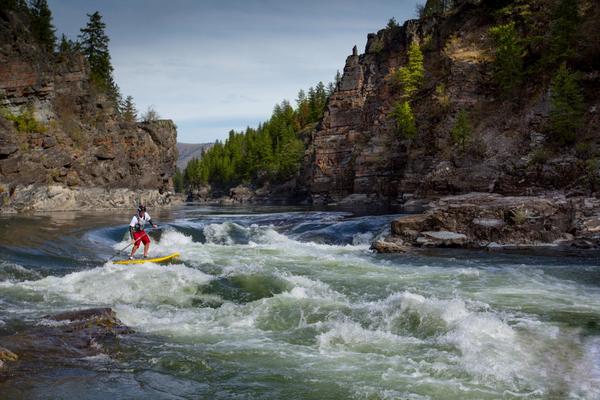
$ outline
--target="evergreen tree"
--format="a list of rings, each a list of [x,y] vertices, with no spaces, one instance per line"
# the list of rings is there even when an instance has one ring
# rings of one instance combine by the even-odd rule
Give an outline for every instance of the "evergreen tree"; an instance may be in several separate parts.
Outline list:
[[[551,35],[550,44],[550,48],[548,52],[549,62],[552,65],[559,65],[560,62],[573,58],[576,54],[576,49],[575,45],[576,41],[577,28],[581,21],[579,14],[577,0],[559,0],[557,5],[553,11],[550,28]]]
[[[60,54],[70,54],[76,50],[76,46],[74,42],[71,40],[67,38],[65,34],[62,34],[58,50]]]
[[[489,31],[495,44],[495,52],[494,73],[496,81],[505,95],[510,95],[517,88],[521,85],[524,73],[523,64],[523,57],[525,53],[525,49],[517,31],[514,22],[493,27]]]
[[[408,60],[407,65],[398,69],[394,75],[394,80],[398,86],[399,85],[403,92],[403,97],[406,99],[411,99],[415,93],[419,90],[423,82],[425,69],[423,64],[424,60],[420,45],[415,40],[410,46],[408,52]]]
[[[460,145],[461,149],[464,150],[465,145],[469,139],[472,131],[467,112],[465,110],[461,109],[458,114],[456,121],[451,131],[451,136],[453,140],[456,144]]]
[[[42,46],[47,52],[53,52],[56,46],[56,36],[54,27],[52,23],[52,14],[49,8],[46,0],[33,0],[30,7],[31,29],[34,37]]]
[[[176,193],[182,193],[184,190],[184,177],[183,173],[178,169],[177,167],[175,173],[173,177],[173,181],[174,189]]]
[[[127,96],[125,100],[121,106],[121,115],[124,121],[130,123],[136,122],[138,116],[137,114],[137,110],[133,101],[133,96]]]
[[[11,10],[19,12],[29,13],[29,9],[26,0],[1,0],[0,3],[0,9],[9,10]]]
[[[342,76],[339,70],[337,70],[334,79],[334,84],[336,89],[339,89],[341,84],[342,78]]]
[[[415,118],[410,105],[408,101],[401,102],[396,102],[393,109],[391,114],[395,121],[396,128],[396,132],[400,135],[407,139],[411,139],[415,137],[417,133],[415,122]]]
[[[551,85],[550,131],[555,141],[561,144],[570,144],[576,141],[578,128],[582,128],[585,109],[584,104],[584,100],[581,87],[578,81],[578,74],[570,72],[567,68],[565,63],[563,63],[552,80]]]
[[[105,32],[106,25],[102,20],[101,14],[97,11],[92,14],[88,14],[89,20],[85,28],[81,28],[79,37],[81,50],[86,57],[90,66],[92,82],[101,90],[106,91],[111,99],[118,105],[120,100],[119,90],[113,79],[113,70],[108,45],[109,39]]]

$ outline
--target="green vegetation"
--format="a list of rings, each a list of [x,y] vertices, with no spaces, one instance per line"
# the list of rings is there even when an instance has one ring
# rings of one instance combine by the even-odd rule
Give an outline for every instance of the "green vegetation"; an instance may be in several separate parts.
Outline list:
[[[68,56],[72,54],[79,49],[79,44],[67,38],[65,34],[63,34],[62,33],[60,42],[58,46],[59,56]]]
[[[55,30],[52,24],[52,14],[49,8],[46,0],[32,0],[30,8],[31,30],[34,37],[42,46],[47,52],[52,53],[56,45],[56,39]]]
[[[402,91],[402,101],[396,101],[390,114],[394,121],[396,133],[407,139],[411,139],[415,137],[417,133],[414,115],[410,103],[416,92],[421,88],[424,78],[424,74],[423,55],[419,43],[415,41],[410,46],[408,52],[408,61],[406,65],[395,71],[392,78],[394,82]]]
[[[427,0],[424,6],[423,4],[417,4],[417,14],[419,18],[428,17],[439,15],[443,14],[450,10],[454,4],[454,0]]]
[[[173,183],[174,189],[176,193],[183,193],[184,189],[184,177],[183,173],[178,169],[177,167],[174,175],[173,178]]]
[[[218,141],[199,159],[190,160],[183,173],[185,186],[189,189],[194,189],[206,184],[210,184],[217,187],[228,187],[243,183],[261,185],[270,182],[284,182],[292,178],[298,173],[304,150],[304,144],[299,136],[300,132],[320,120],[323,116],[329,95],[337,85],[329,85],[329,90],[325,89],[325,85],[320,81],[315,87],[308,90],[308,95],[302,89],[298,95],[295,109],[287,100],[275,106],[271,118],[256,128],[248,128],[243,132],[230,131],[228,139],[223,143]],[[335,80],[339,82],[339,75]]]
[[[571,144],[575,142],[578,130],[583,124],[583,118],[585,110],[582,90],[578,81],[578,73],[568,71],[565,63],[563,63],[552,80],[551,87],[550,131],[554,140],[561,144]]]
[[[393,79],[397,86],[399,86],[403,92],[403,97],[406,99],[411,99],[415,93],[419,90],[423,82],[425,70],[423,64],[423,55],[419,43],[415,41],[410,45],[408,52],[408,60],[407,65],[399,68],[393,75]]]
[[[128,123],[135,123],[137,119],[137,111],[132,96],[127,96],[125,100],[121,106],[121,115],[124,121]]]
[[[98,11],[92,14],[88,14],[89,20],[85,28],[80,28],[79,45],[81,51],[87,59],[90,66],[91,74],[91,80],[98,89],[107,93],[118,108],[120,97],[119,89],[113,78],[113,69],[108,47],[109,39],[105,32],[106,25],[102,21],[102,17]]]
[[[551,19],[550,30],[549,51],[546,52],[547,56],[546,63],[552,66],[560,65],[563,62],[572,59],[577,55],[575,45],[577,37],[577,28],[581,21],[578,10],[578,0],[559,0],[553,10]]]
[[[451,136],[454,143],[459,145],[464,152],[465,145],[469,140],[472,134],[472,130],[471,126],[467,112],[463,108],[458,113],[456,121],[451,131]]]
[[[506,24],[496,26],[491,28],[489,32],[494,42],[495,46],[494,76],[497,83],[501,89],[504,95],[509,95],[514,94],[515,89],[521,86],[524,75],[523,58],[525,54],[525,47],[516,29],[514,21]]]
[[[446,110],[449,108],[450,104],[450,98],[447,92],[446,86],[444,83],[440,83],[436,85],[435,90],[435,97],[438,102],[443,109]]]
[[[47,129],[46,125],[40,122],[35,118],[33,108],[31,107],[27,107],[22,109],[20,113],[15,114],[6,109],[2,109],[0,112],[0,115],[6,119],[13,122],[19,133],[28,133],[33,132],[44,133]]]
[[[400,26],[394,17],[390,18],[387,24],[386,29],[391,30],[395,30],[399,28],[400,28]]]
[[[397,101],[394,105],[391,115],[395,122],[396,133],[400,135],[406,139],[411,139],[415,137],[417,133],[414,114],[413,115],[412,109],[409,102],[405,100],[406,101],[401,102]]]

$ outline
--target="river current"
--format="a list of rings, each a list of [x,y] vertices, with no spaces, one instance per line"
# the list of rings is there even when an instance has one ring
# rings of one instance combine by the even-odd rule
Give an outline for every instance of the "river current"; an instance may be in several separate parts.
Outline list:
[[[161,227],[152,233],[151,257],[180,251],[180,260],[167,266],[152,264],[125,266],[106,261],[127,244],[126,227],[132,215],[125,213],[57,213],[34,216],[0,217],[0,335],[9,335],[39,324],[44,315],[89,307],[110,306],[121,321],[137,333],[120,337],[121,352],[115,357],[98,356],[0,383],[0,398],[53,399],[407,399],[600,399],[600,262],[597,253],[562,254],[550,249],[527,253],[447,250],[421,251],[406,255],[378,255],[369,250],[370,241],[389,232],[389,223],[396,215],[363,216],[341,211],[314,211],[303,209],[186,207],[176,210],[150,213]]]

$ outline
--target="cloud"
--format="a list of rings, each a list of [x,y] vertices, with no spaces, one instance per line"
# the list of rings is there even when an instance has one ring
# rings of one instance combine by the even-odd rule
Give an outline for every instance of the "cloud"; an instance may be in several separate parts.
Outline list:
[[[230,129],[252,125],[268,118],[274,105],[284,99],[293,100],[300,89],[306,89],[319,81],[330,82],[338,69],[342,70],[346,58],[355,44],[363,49],[367,33],[381,29],[392,15],[400,21],[414,14],[416,0],[367,2],[355,0],[305,1],[301,2],[264,0],[247,1],[173,0],[167,3],[159,0],[106,0],[92,4],[76,0],[49,0],[57,29],[73,38],[87,21],[86,14],[98,9],[104,18],[111,41],[110,47],[116,80],[124,95],[133,95],[139,110],[144,110],[150,105],[155,106],[161,116],[175,120],[179,127],[180,140],[188,142],[206,142],[224,138]]]

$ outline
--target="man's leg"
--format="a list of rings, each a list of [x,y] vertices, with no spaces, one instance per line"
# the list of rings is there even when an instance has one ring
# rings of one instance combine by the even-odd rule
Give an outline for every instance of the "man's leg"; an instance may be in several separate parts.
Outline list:
[[[139,247],[139,242],[136,242],[136,243],[132,249],[130,256],[130,258],[134,258],[133,257],[135,253]]]
[[[147,243],[144,243],[144,258],[148,257],[147,256],[150,245],[150,244],[149,240]]]

